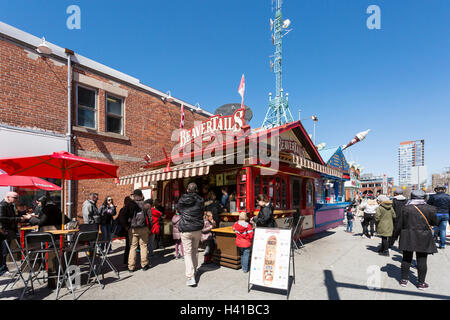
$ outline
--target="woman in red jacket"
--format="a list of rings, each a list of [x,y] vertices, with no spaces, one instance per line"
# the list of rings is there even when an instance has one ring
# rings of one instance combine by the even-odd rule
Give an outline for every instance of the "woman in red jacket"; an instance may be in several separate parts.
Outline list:
[[[159,244],[162,239],[159,239],[161,225],[160,227],[160,222],[162,215],[162,213],[154,207],[152,202],[152,209],[151,207],[152,215],[152,221],[151,236],[152,252],[153,254],[153,250],[159,248]]]
[[[236,245],[238,249],[241,256],[241,263],[243,272],[246,273],[249,271],[249,265],[250,251],[252,243],[253,235],[254,235],[252,225],[247,222],[248,217],[246,212],[241,212],[239,216],[239,221],[233,225],[233,229],[236,234]]]

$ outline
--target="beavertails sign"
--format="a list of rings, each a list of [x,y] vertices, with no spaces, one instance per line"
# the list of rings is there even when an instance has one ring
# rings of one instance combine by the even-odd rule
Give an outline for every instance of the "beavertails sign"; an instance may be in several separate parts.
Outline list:
[[[187,144],[194,140],[199,139],[203,139],[204,136],[217,134],[215,133],[219,132],[223,132],[225,131],[238,133],[245,124],[244,116],[245,114],[245,109],[237,109],[232,115],[226,116],[222,116],[216,115],[211,117],[207,120],[195,126],[189,130],[181,130],[179,140],[179,147],[183,147]]]

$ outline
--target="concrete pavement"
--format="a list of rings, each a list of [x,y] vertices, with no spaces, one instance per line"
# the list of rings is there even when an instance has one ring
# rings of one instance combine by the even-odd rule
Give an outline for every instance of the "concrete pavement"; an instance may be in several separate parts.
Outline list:
[[[400,276],[401,255],[395,245],[390,257],[381,256],[376,253],[381,241],[379,237],[369,239],[360,237],[361,225],[358,219],[355,223],[353,235],[345,232],[345,227],[341,226],[304,240],[305,247],[295,253],[295,283],[291,287],[289,300],[403,300],[450,299],[450,277],[446,276],[450,266],[450,246],[436,254],[428,256],[428,271],[426,281],[431,287],[424,292],[417,289],[417,270],[412,266],[410,281],[407,287],[401,287],[398,283]],[[139,270],[130,274],[124,267],[120,268],[120,279],[116,278],[115,274],[106,268],[104,290],[97,283],[89,287],[84,285],[75,292],[79,300],[111,300],[115,299],[136,300],[150,299],[155,300],[212,300],[286,300],[286,296],[281,292],[257,289],[247,292],[248,275],[240,271],[214,265],[201,266],[198,271],[198,284],[195,288],[186,286],[184,272],[184,260],[174,260],[173,247],[164,250],[164,257],[161,250],[157,250],[152,260],[153,267],[147,271]],[[25,299],[55,299],[55,292],[38,285],[34,295],[26,295]],[[121,266],[123,241],[115,241],[113,245],[114,251],[111,259],[115,265]],[[13,290],[7,290],[1,295],[1,299],[16,299],[24,285],[19,282]],[[63,287],[61,300],[72,300],[70,292]],[[7,278],[1,277],[0,285],[5,285]],[[203,260],[202,251],[199,255],[200,264]]]

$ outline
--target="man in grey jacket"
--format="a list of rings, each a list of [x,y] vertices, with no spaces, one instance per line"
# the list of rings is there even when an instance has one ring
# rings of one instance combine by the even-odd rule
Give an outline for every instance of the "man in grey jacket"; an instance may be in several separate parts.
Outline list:
[[[82,208],[82,212],[83,216],[84,224],[99,224],[100,222],[100,217],[96,203],[97,203],[98,199],[98,194],[96,193],[90,193],[88,199],[83,203]]]

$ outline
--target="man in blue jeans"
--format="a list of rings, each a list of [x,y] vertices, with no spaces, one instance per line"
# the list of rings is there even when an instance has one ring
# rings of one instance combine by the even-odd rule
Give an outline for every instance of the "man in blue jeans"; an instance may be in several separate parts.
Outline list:
[[[440,242],[439,249],[445,249],[447,222],[449,221],[450,203],[450,195],[446,194],[446,186],[442,185],[438,185],[435,189],[436,194],[431,196],[427,204],[432,205],[437,208],[437,213],[438,223]]]

